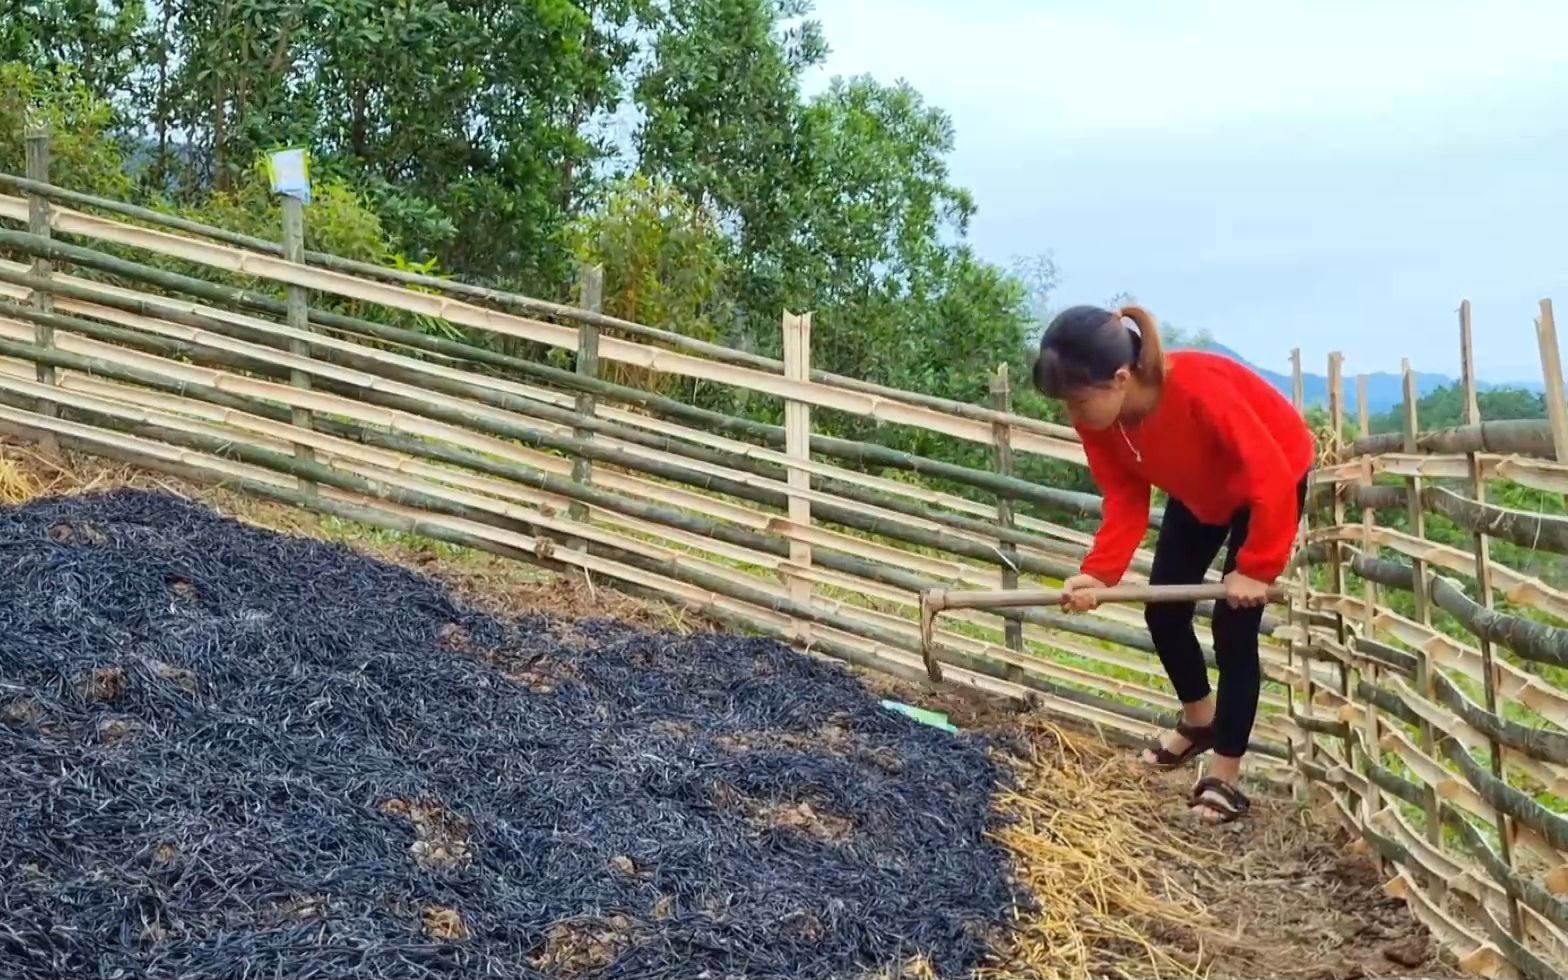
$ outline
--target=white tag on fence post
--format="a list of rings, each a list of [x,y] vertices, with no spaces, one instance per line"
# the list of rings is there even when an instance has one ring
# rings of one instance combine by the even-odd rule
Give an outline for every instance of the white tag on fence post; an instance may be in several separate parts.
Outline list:
[[[311,198],[308,153],[304,148],[292,148],[273,152],[268,157],[268,170],[272,193],[296,198],[307,204]]]

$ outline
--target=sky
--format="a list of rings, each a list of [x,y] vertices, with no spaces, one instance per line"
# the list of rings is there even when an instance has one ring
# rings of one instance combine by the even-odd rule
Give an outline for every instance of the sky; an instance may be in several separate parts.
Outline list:
[[[1062,273],[1056,303],[1102,303],[1127,292],[1166,322],[1212,334],[1257,364],[1288,371],[1290,349],[1300,346],[1308,369],[1323,372],[1331,350],[1345,352],[1347,373],[1397,370],[1404,356],[1420,371],[1459,373],[1458,305],[1472,302],[1478,373],[1487,381],[1536,380],[1542,376],[1534,323],[1540,298],[1557,296],[1564,347],[1568,343],[1568,1],[1542,0],[815,0],[833,54],[806,84],[816,91],[833,75],[869,74],[886,83],[905,79],[953,117],[957,133],[952,176],[975,194],[978,210],[969,238],[981,256],[998,263],[1050,251]]]

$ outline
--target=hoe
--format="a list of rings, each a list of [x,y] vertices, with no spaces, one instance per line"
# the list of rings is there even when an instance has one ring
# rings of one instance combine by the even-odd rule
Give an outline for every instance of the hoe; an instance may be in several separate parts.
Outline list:
[[[1023,607],[1058,606],[1063,604],[1064,592],[1058,589],[964,590],[931,589],[922,594],[920,608],[922,657],[930,679],[939,683],[942,679],[941,665],[935,658],[933,636],[936,616],[944,610],[959,609],[992,610]],[[1098,602],[1191,602],[1225,599],[1225,586],[1219,582],[1197,585],[1130,585],[1091,590]],[[1277,601],[1285,595],[1278,587],[1269,589],[1269,601]]]

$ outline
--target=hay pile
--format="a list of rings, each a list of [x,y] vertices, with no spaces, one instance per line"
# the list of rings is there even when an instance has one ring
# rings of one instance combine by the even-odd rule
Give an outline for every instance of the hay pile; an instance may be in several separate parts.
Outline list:
[[[945,977],[974,968],[1016,903],[990,802],[1004,778],[977,740],[949,736],[886,711],[846,673],[769,642],[715,634],[657,635],[602,622],[565,626],[537,616],[507,621],[462,608],[430,581],[339,547],[247,527],[165,494],[124,491],[40,500],[0,513],[0,754],[0,839],[0,975],[19,980],[67,975],[183,977],[843,977],[917,960]]]

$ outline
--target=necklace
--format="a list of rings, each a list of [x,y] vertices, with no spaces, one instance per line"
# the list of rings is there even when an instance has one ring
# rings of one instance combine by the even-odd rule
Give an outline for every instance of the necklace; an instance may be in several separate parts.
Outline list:
[[[1131,440],[1123,424],[1118,420],[1117,426],[1125,443],[1137,463],[1141,464],[1143,460],[1140,452]]]

